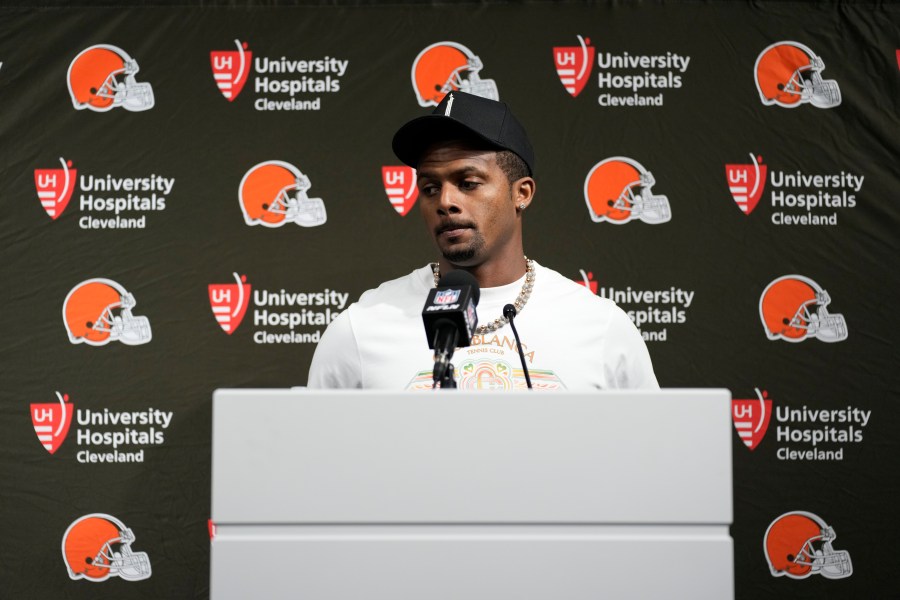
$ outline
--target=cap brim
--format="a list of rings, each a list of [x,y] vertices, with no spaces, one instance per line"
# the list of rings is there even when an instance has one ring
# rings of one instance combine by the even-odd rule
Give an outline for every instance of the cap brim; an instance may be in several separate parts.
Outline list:
[[[483,143],[485,148],[502,150],[506,148],[451,117],[433,114],[416,118],[402,126],[395,134],[392,141],[392,148],[396,156],[405,164],[414,168],[418,168],[418,163],[421,157],[428,148],[437,142],[452,140],[470,140]]]

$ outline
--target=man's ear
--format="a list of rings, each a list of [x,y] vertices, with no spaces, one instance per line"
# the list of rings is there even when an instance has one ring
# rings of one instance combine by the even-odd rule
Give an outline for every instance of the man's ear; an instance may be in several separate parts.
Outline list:
[[[532,177],[525,177],[513,182],[512,187],[514,203],[518,210],[523,204],[526,209],[530,204],[534,197],[536,189],[536,183]]]

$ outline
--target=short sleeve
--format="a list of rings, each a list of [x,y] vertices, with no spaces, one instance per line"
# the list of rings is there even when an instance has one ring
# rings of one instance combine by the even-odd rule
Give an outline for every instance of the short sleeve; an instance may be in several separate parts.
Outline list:
[[[310,368],[307,386],[311,388],[362,388],[362,379],[361,366],[357,344],[348,309],[342,312],[327,328],[323,334],[316,348]]]
[[[604,364],[606,369],[605,378],[610,385],[619,389],[659,389],[647,347],[640,333],[626,313],[616,306],[610,315],[604,348]]]

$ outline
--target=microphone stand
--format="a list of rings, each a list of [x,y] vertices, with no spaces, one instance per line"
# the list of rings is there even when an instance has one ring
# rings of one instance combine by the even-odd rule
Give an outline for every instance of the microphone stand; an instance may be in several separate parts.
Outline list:
[[[517,313],[515,306],[512,304],[506,304],[503,309],[503,315],[507,318],[515,338],[521,363],[526,381],[528,390],[532,389],[532,385],[529,372],[526,363],[519,336],[516,328],[514,324],[514,318]]]
[[[452,389],[457,388],[457,383],[454,376],[454,367],[452,363],[448,365],[439,381],[435,382],[439,385],[433,389]]]
[[[435,360],[433,371],[433,390],[458,388],[454,375],[454,366],[451,361],[458,339],[458,333],[452,322],[444,321],[445,325],[438,321],[435,336],[435,352],[434,356]],[[444,342],[443,347],[438,345],[439,339]]]

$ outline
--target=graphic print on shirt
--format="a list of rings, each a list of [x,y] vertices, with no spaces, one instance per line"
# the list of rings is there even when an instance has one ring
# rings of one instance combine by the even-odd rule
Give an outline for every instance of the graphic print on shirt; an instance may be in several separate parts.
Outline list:
[[[455,365],[458,388],[468,390],[526,390],[527,384],[513,336],[497,333],[472,336],[472,346],[457,349]],[[532,389],[544,391],[566,389],[565,384],[552,370],[533,368],[535,352],[523,344],[523,351],[532,383]],[[407,390],[421,390],[433,388],[432,370],[430,366],[416,373],[406,387]]]

